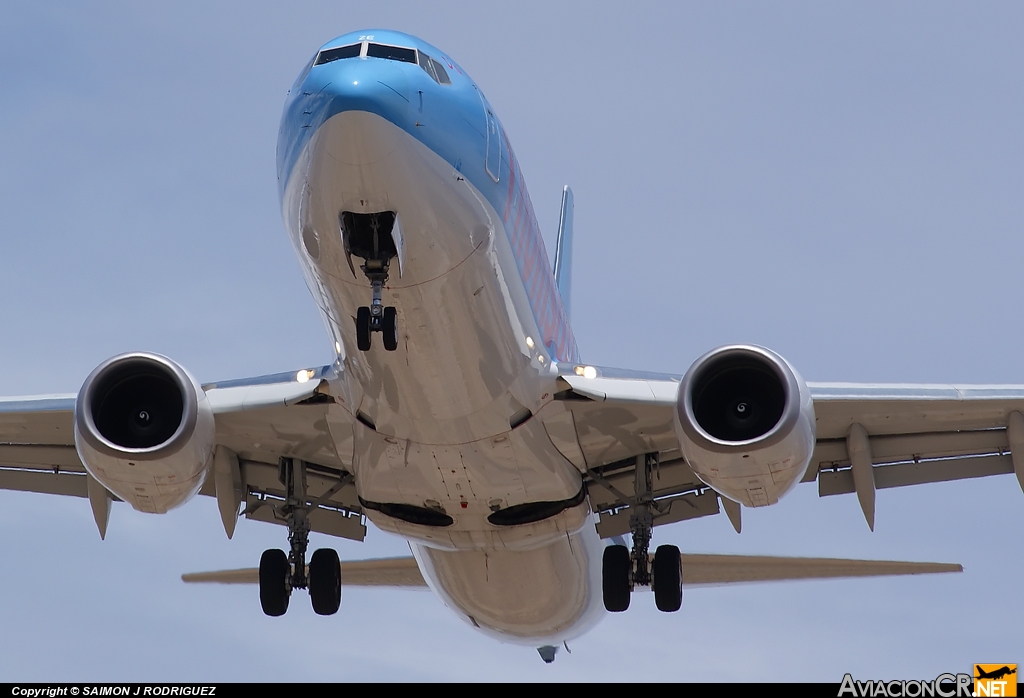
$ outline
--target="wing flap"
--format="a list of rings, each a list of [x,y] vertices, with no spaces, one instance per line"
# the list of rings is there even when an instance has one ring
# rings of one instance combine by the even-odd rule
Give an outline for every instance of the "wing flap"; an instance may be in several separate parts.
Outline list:
[[[885,489],[915,485],[977,478],[1003,474],[1014,474],[1012,458],[1008,455],[997,455],[963,457],[928,461],[903,463],[894,465],[875,465],[873,469],[874,489]],[[819,496],[826,496],[856,492],[852,469],[831,471],[818,472]]]
[[[361,515],[344,509],[322,506],[308,512],[307,517],[311,531],[345,539],[361,541],[365,538],[367,528]],[[266,506],[253,506],[259,503],[258,499],[250,495],[246,509],[245,517],[252,520],[281,525],[286,525],[286,521],[276,515],[273,508]]]
[[[84,472],[84,467],[74,447],[61,445],[13,444],[0,444],[0,467],[21,468],[35,468],[42,467],[50,469],[80,472]]]
[[[622,507],[634,495],[635,463],[631,461],[620,467],[605,468],[597,471],[601,476],[601,481],[590,487],[588,491],[591,507],[595,513],[611,508]],[[652,478],[652,491],[656,498],[687,492],[704,487],[704,484],[700,481],[682,458],[678,457],[673,459],[665,459],[661,461]],[[611,488],[626,496],[625,502]]]
[[[870,436],[870,442],[873,462],[877,465],[908,461],[1003,453],[1009,453],[1009,444],[1006,429],[987,429],[979,431],[969,431]],[[830,467],[849,465],[850,461],[846,449],[845,439],[818,440],[812,462]]]
[[[313,503],[307,515],[311,531],[362,542],[366,533],[366,527],[352,477],[343,471],[307,462],[305,475],[306,501]],[[286,494],[277,465],[241,459],[241,478],[245,492],[245,507],[242,513],[246,518],[285,526],[286,522],[277,512],[285,503]]]
[[[6,490],[30,492],[88,498],[87,479],[84,473],[65,473],[50,471],[0,468],[0,489]]]
[[[874,489],[881,489],[1015,473],[1007,429],[1010,414],[1024,409],[1024,386],[862,384],[836,384],[808,383],[814,399],[818,439],[812,463],[803,481],[819,480],[819,496],[856,492],[845,439],[853,424],[861,424],[868,434]]]
[[[659,526],[691,519],[718,514],[720,510],[718,494],[712,490],[706,489],[700,492],[692,492],[681,495],[655,500],[660,510],[653,515],[652,526]],[[633,510],[628,507],[614,513],[602,511],[597,526],[597,532],[601,538],[606,539],[624,535],[631,532],[630,521]]]

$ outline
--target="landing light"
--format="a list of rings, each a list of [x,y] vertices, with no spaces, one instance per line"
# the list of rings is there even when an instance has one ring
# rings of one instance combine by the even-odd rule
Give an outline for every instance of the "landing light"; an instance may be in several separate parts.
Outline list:
[[[340,343],[336,341],[335,344],[336,353],[339,355],[341,354],[342,350]]]
[[[591,379],[596,378],[597,374],[596,368],[592,366],[576,366],[574,369],[575,374],[586,378]]]
[[[529,336],[527,336],[525,341],[527,346],[531,349],[534,348],[534,340]]]
[[[310,369],[305,369],[297,372],[296,377],[296,381],[300,383],[304,383],[309,381],[315,374],[315,371]]]

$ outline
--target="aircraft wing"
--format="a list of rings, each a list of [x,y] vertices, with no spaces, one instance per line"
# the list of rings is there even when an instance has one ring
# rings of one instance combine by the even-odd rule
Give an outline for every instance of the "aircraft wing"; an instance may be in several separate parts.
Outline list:
[[[218,494],[216,466],[199,494],[217,497],[227,530],[233,531],[235,516],[243,503],[246,518],[282,524],[271,505],[284,500],[285,490],[279,476],[279,457],[299,458],[307,462],[307,498],[318,505],[309,515],[311,530],[361,541],[366,531],[351,475],[351,462],[338,456],[328,423],[343,423],[351,417],[330,398],[328,383],[333,367],[328,367],[203,385],[215,415],[217,451],[233,457],[220,461],[233,464]],[[54,395],[0,399],[0,489],[24,491],[89,498],[89,477],[76,451],[73,426],[76,395]]]
[[[1015,473],[1024,488],[1024,472],[1014,470],[1011,436],[1024,456],[1024,419],[1016,412],[1024,412],[1024,386],[808,383],[816,419],[816,447],[803,482],[817,482],[820,497],[857,492],[847,441],[854,423],[866,430],[874,490]],[[571,413],[581,459],[589,476],[593,509],[602,515],[598,530],[604,538],[627,533],[636,457],[644,453],[659,452],[661,461],[652,481],[655,498],[663,503],[663,512],[655,515],[655,525],[718,513],[722,505],[739,528],[739,506],[720,498],[694,475],[681,456],[673,422],[680,376],[593,368],[589,377],[573,366],[560,369],[560,392],[555,395],[564,412]]]
[[[874,489],[1014,473],[1009,424],[1013,412],[1024,411],[1024,386],[966,386],[809,383],[817,420],[817,443],[804,482],[817,481],[820,497],[857,491],[846,441],[852,424],[861,424],[868,434]],[[215,467],[199,494],[217,497],[226,528],[231,532],[237,511],[249,518],[283,525],[272,505],[285,499],[277,462],[283,456],[307,461],[307,498],[318,504],[308,517],[313,531],[361,541],[367,531],[351,475],[351,453],[339,455],[334,445],[352,419],[330,395],[331,367],[203,385],[215,413],[217,449],[238,459],[237,470],[222,476],[219,494]],[[682,458],[673,424],[679,376],[596,368],[591,378],[572,366],[561,368],[555,399],[537,414],[555,446],[587,475],[592,510],[600,514],[598,533],[607,538],[627,533],[637,456],[658,452],[659,462],[652,479],[653,495],[659,506],[653,522],[656,526],[719,513],[723,507],[738,530],[740,509],[700,481]],[[74,394],[0,399],[0,488],[89,498],[89,480],[73,443]]]

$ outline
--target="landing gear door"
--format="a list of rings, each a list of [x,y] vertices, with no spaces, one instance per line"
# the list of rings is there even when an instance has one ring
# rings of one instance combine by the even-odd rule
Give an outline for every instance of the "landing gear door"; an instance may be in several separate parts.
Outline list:
[[[485,113],[486,125],[486,144],[485,169],[490,177],[497,183],[500,177],[501,131],[494,113],[483,94],[478,90]]]
[[[400,218],[397,214],[391,231],[391,235],[395,246],[398,260],[399,270],[399,276],[401,279],[404,269],[404,259],[405,255],[403,233]]]

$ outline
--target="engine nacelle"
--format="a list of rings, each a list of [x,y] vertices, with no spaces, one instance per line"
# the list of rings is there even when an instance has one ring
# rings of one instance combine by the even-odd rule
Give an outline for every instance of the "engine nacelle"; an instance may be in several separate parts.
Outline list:
[[[735,345],[718,348],[699,358],[686,373],[679,386],[675,425],[683,455],[699,478],[722,495],[750,507],[773,505],[802,478],[810,462],[815,444],[815,420],[812,397],[804,381],[782,357],[767,349],[755,346]]]
[[[198,383],[181,367],[166,357],[148,353],[134,353],[117,356],[104,362],[89,375],[77,396],[74,427],[77,451],[88,472],[107,489],[141,512],[163,513],[189,500],[200,489],[211,466],[215,435],[214,417],[207,396]]]

